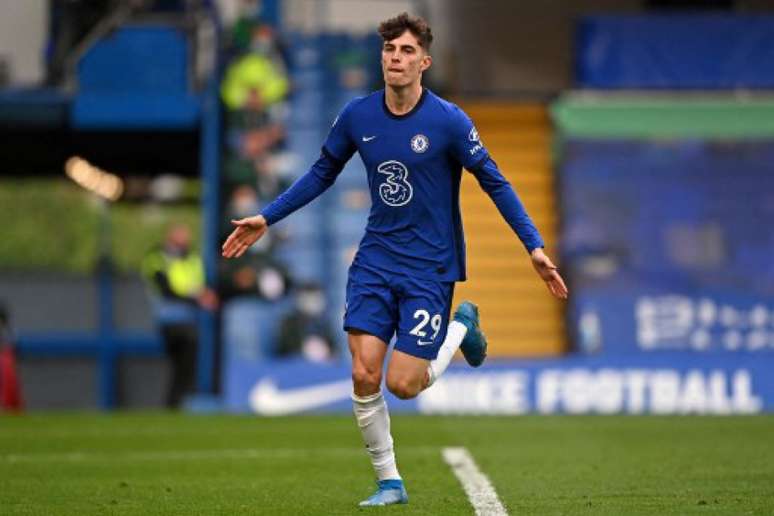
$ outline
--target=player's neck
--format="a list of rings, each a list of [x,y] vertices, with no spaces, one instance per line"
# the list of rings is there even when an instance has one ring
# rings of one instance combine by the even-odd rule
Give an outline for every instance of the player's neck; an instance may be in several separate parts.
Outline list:
[[[410,112],[420,100],[422,93],[422,87],[420,82],[401,87],[385,86],[385,102],[390,112],[395,115],[403,115]]]

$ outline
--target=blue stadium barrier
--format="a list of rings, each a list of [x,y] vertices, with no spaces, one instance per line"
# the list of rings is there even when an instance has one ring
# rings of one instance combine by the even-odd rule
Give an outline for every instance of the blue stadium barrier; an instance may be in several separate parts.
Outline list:
[[[70,115],[73,126],[80,130],[119,129],[126,130],[151,128],[169,130],[188,130],[196,128],[201,117],[201,98],[197,95],[176,95],[147,93],[125,94],[104,94],[85,93],[77,95],[73,102]]]

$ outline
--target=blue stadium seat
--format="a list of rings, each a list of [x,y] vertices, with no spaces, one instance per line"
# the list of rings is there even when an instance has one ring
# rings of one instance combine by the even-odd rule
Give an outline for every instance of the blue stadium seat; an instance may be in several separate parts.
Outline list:
[[[244,298],[230,301],[223,307],[222,314],[223,326],[222,330],[223,346],[227,359],[234,359],[255,362],[263,360],[272,355],[276,345],[277,334],[282,316],[293,306],[290,298],[281,300],[277,302],[269,302],[252,299]]]
[[[166,26],[142,26],[123,26],[98,42],[85,53],[78,65],[78,77],[79,89],[72,106],[71,117],[74,127],[81,129],[112,129],[145,128],[179,129],[194,128],[198,122],[200,114],[200,97],[190,89],[189,45],[185,34],[177,28]]]

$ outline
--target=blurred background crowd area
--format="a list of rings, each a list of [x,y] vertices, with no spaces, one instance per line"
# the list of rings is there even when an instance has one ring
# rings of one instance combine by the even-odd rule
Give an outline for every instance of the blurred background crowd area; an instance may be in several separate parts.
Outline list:
[[[370,204],[363,164],[353,158],[331,191],[278,225],[240,260],[220,260],[219,249],[234,219],[255,214],[305,172],[318,155],[329,126],[346,101],[381,87],[378,22],[405,10],[426,17],[434,31],[433,64],[424,85],[460,104],[473,118],[485,144],[523,200],[570,283],[572,299],[565,307],[554,302],[534,275],[519,243],[470,176],[464,179],[462,201],[469,253],[469,282],[458,286],[456,299],[469,298],[481,305],[493,357],[554,357],[569,353],[626,356],[659,351],[690,353],[765,353],[774,350],[774,193],[771,164],[774,151],[774,3],[761,0],[554,0],[543,2],[436,0],[34,0],[0,3],[0,297],[5,307],[6,341],[14,343],[30,407],[116,407],[163,403],[177,407],[186,393],[219,393],[233,364],[298,359],[320,363],[347,361],[345,334],[341,330],[347,267],[362,235]],[[76,380],[88,383],[83,391],[50,388]]]

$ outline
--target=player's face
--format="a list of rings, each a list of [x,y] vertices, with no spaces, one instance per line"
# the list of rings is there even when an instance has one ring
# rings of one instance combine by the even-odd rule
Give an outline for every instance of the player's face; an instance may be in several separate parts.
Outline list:
[[[386,85],[394,87],[404,87],[420,81],[421,75],[431,64],[431,58],[419,44],[418,40],[408,29],[400,36],[392,40],[384,42],[382,52],[382,64],[383,74]]]

